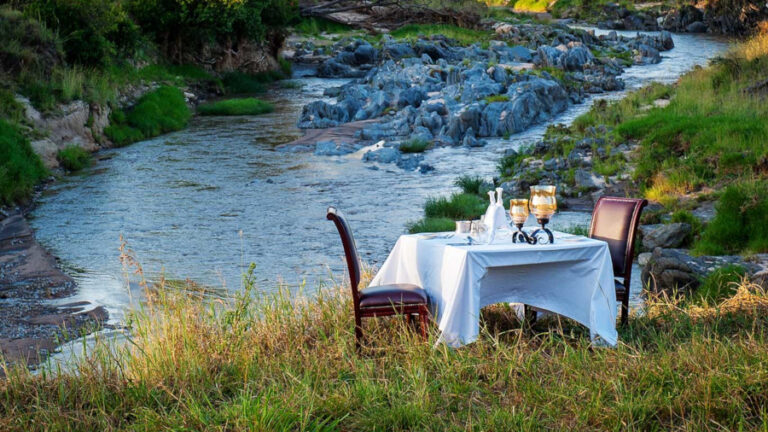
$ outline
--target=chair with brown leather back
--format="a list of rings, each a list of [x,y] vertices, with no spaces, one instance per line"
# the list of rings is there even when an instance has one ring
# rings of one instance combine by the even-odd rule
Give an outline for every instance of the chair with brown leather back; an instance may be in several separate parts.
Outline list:
[[[375,286],[359,290],[361,276],[360,263],[355,242],[351,231],[342,213],[333,207],[329,207],[327,213],[327,219],[332,220],[335,224],[341,238],[348,267],[354,307],[356,344],[359,348],[362,337],[362,318],[393,315],[404,315],[408,318],[412,315],[419,315],[422,336],[426,339],[429,314],[427,294],[422,288],[411,284],[399,284]]]
[[[600,197],[594,208],[589,234],[590,238],[602,240],[608,243],[612,261],[615,278],[623,278],[622,283],[615,279],[616,299],[621,302],[621,323],[626,324],[628,317],[628,306],[632,268],[632,264],[634,256],[634,242],[642,210],[647,204],[647,200],[641,199],[610,197]]]

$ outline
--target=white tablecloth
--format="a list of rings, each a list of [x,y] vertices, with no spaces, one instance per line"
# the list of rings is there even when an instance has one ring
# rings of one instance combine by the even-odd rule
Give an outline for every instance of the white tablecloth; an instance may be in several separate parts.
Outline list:
[[[593,340],[600,338],[613,347],[617,341],[616,322],[617,306],[612,265],[609,249],[606,242],[555,232],[555,243],[550,245],[513,244],[509,235],[500,236],[490,245],[465,245],[463,237],[444,238],[418,234],[401,236],[392,251],[371,283],[372,286],[397,283],[409,283],[419,285],[428,292],[443,342],[455,347],[473,342],[478,337],[480,309],[486,305],[503,302],[522,303],[568,317],[588,327]]]

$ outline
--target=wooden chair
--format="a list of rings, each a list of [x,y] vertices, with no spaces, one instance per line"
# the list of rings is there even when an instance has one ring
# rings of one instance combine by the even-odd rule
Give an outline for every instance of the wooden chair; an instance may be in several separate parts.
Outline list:
[[[594,208],[589,234],[590,238],[602,240],[608,243],[612,261],[615,278],[623,278],[622,282],[615,280],[615,285],[617,301],[621,301],[621,324],[626,324],[628,317],[628,306],[632,266],[634,255],[634,242],[641,213],[644,207],[648,204],[647,200],[641,199],[610,197],[600,197]]]
[[[408,321],[411,315],[419,315],[422,338],[427,338],[427,325],[429,316],[428,297],[426,293],[421,287],[410,284],[398,284],[369,287],[362,290],[358,290],[361,277],[360,263],[355,242],[351,231],[342,213],[333,207],[329,207],[327,213],[327,219],[332,220],[338,230],[343,246],[350,277],[350,283],[354,304],[356,347],[360,347],[362,336],[362,317],[404,315]]]

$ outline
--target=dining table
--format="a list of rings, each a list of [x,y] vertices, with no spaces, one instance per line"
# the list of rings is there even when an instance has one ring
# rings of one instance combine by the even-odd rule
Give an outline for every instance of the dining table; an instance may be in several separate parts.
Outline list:
[[[554,231],[554,242],[550,244],[512,243],[512,230],[499,232],[490,244],[475,243],[469,235],[452,233],[402,234],[369,286],[405,283],[421,286],[429,296],[431,311],[440,331],[439,342],[456,348],[471,343],[478,338],[480,331],[480,310],[485,306],[498,303],[520,303],[569,318],[588,327],[593,344],[615,346],[618,338],[616,327],[617,305],[611,256],[607,242],[583,236]],[[528,227],[528,233],[536,227]]]

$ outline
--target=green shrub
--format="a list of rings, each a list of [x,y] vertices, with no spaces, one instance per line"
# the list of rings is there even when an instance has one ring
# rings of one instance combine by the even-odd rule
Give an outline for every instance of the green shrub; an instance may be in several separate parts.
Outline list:
[[[140,98],[136,105],[127,115],[128,124],[141,131],[146,138],[181,129],[186,126],[191,114],[188,108],[183,94],[178,88],[169,86],[162,86]]]
[[[0,203],[9,204],[29,196],[32,192],[35,185],[47,176],[47,172],[40,159],[33,151],[28,141],[15,126],[0,118]]]
[[[768,181],[761,180],[736,183],[725,188],[716,205],[716,217],[707,225],[693,250],[699,254],[712,255],[718,255],[743,252],[768,252]]]
[[[692,229],[690,234],[686,238],[684,242],[684,246],[691,245],[698,237],[703,229],[703,224],[700,219],[695,216],[690,212],[686,210],[677,210],[672,215],[670,221],[672,223],[686,223],[690,225]]]
[[[198,112],[202,115],[234,116],[239,115],[255,115],[272,112],[275,107],[271,104],[255,98],[236,98],[203,104],[197,107]]]
[[[412,139],[407,141],[403,142],[399,145],[399,150],[404,153],[419,153],[423,152],[429,148],[431,144],[429,141],[420,139]]]
[[[416,222],[409,224],[407,228],[409,233],[434,232],[438,232],[453,231],[455,227],[454,220],[450,218],[425,218]]]
[[[110,126],[104,129],[105,134],[116,146],[121,147],[140,140],[150,138],[165,133],[181,129],[186,126],[191,114],[186,104],[183,93],[176,87],[164,86],[144,95],[137,103],[131,111],[127,114],[119,110],[114,111],[110,117]]]
[[[24,107],[18,102],[16,100],[13,93],[7,90],[0,88],[0,118],[4,118],[16,123],[20,122],[25,118]]]
[[[78,171],[90,165],[91,163],[91,154],[79,146],[71,145],[58,152],[58,158],[61,165],[68,171]]]
[[[424,211],[426,218],[449,218],[455,220],[461,220],[476,219],[485,212],[487,206],[486,201],[477,195],[462,193],[458,193],[447,197],[429,198],[425,204]]]
[[[732,296],[740,282],[745,278],[746,271],[743,267],[736,265],[727,265],[712,272],[703,280],[698,288],[691,293],[689,300],[696,304],[702,304],[713,305],[719,303],[723,300]]]
[[[279,0],[252,0],[242,1],[220,0],[192,1],[164,0],[127,0],[127,9],[141,27],[158,45],[168,59],[177,59],[184,58],[186,53],[199,53],[202,48],[213,42],[218,42],[227,49],[236,49],[238,41],[249,41],[260,42],[268,38],[279,39],[281,34],[280,29],[296,18],[298,10],[298,2]]]
[[[57,32],[63,42],[63,48],[68,62],[91,66],[103,67],[110,63],[113,57],[119,54],[131,56],[141,43],[140,30],[127,14],[123,7],[126,2],[109,0],[30,0],[26,5],[24,11],[27,16],[39,19],[49,28]]]
[[[23,16],[21,12],[10,9],[6,6],[0,6],[0,77],[4,80],[17,77],[21,73],[48,75],[52,68],[60,64],[63,60],[63,53],[61,47],[61,43],[54,33],[34,19]]]
[[[460,177],[455,180],[454,184],[461,189],[464,193],[468,194],[472,194],[479,195],[483,192],[481,189],[486,182],[480,177],[476,176],[465,175]]]

